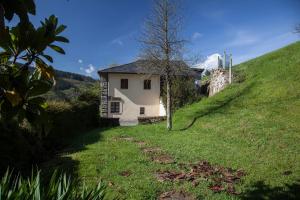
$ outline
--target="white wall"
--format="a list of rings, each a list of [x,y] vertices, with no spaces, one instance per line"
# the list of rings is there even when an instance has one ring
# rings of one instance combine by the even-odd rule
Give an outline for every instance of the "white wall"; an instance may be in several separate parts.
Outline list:
[[[160,95],[160,79],[158,75],[154,75],[148,76],[150,75],[130,74],[119,74],[109,73],[108,77],[109,83],[109,96],[115,97],[119,97],[124,101],[120,103],[120,109],[121,113],[119,114],[110,113],[110,102],[108,102],[108,117],[120,118],[120,121],[136,121],[139,116],[161,116]],[[144,79],[151,79],[151,90],[144,90]],[[121,79],[128,79],[128,89],[120,89],[121,83]],[[140,107],[145,107],[145,115],[140,115]]]

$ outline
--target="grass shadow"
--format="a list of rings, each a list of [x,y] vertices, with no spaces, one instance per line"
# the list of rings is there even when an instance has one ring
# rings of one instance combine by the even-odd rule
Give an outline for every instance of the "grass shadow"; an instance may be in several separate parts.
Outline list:
[[[45,179],[45,182],[49,181],[52,175],[55,171],[57,171],[61,173],[65,173],[66,175],[70,177],[74,180],[79,180],[79,176],[78,172],[79,166],[79,161],[75,160],[68,156],[55,156],[54,158],[44,163],[40,166],[39,165],[39,169],[42,169],[42,176],[44,181]]]
[[[274,200],[293,200],[300,199],[300,180],[298,180],[294,183],[290,184],[286,184],[285,186],[281,187],[271,187],[267,185],[262,181],[259,181],[255,183],[251,186],[249,190],[248,190],[242,194],[241,199],[246,200],[263,200],[267,199]]]
[[[76,137],[66,139],[68,144],[65,148],[57,152],[55,156],[51,159],[43,163],[42,162],[40,166],[37,166],[43,171],[43,175],[44,177],[45,175],[46,179],[51,177],[52,173],[56,170],[60,172],[66,173],[67,175],[72,177],[72,179],[76,179],[79,180],[79,176],[78,172],[79,166],[79,162],[78,160],[74,160],[69,154],[70,154],[88,149],[86,147],[86,146],[97,142],[101,140],[103,135],[100,133],[111,128],[98,128],[83,134],[78,134],[74,136]]]
[[[195,116],[193,119],[186,127],[179,129],[179,131],[183,131],[187,130],[193,126],[198,119],[207,115],[212,114],[217,112],[228,105],[234,100],[239,97],[245,94],[254,86],[254,82],[250,82],[244,87],[236,91],[232,89],[233,92],[228,92],[223,98],[219,98],[211,97],[212,98],[209,104],[205,106],[197,112],[193,113],[193,116]]]

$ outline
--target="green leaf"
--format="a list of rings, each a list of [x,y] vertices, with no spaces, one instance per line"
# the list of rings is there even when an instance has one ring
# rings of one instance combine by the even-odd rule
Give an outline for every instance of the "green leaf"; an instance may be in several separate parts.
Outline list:
[[[41,59],[37,57],[35,62],[36,64],[37,69],[41,72],[42,77],[48,80],[53,80],[54,78],[54,71],[53,67],[49,66]]]
[[[52,15],[49,17],[49,21],[55,26],[53,27],[56,27],[58,22],[58,18],[54,15]]]
[[[69,40],[66,38],[62,36],[56,36],[55,39],[55,41],[67,43],[69,43]]]
[[[25,3],[28,11],[30,14],[35,15],[36,13],[36,8],[34,0],[24,0]]]
[[[65,54],[65,52],[61,47],[54,45],[49,45],[50,49],[51,48],[57,52],[63,54]]]
[[[34,98],[29,98],[28,103],[37,105],[41,105],[45,103],[46,99],[42,97],[32,97]]]
[[[45,102],[40,105],[43,109],[49,108],[48,107],[48,106],[47,102]]]
[[[56,30],[55,34],[57,35],[64,31],[66,28],[66,26],[64,25],[60,25]]]
[[[30,88],[28,92],[28,96],[30,97],[37,96],[43,94],[47,92],[52,88],[53,84],[53,82],[46,80],[32,80],[30,84]]]
[[[53,63],[53,58],[51,56],[43,54],[40,55],[45,58],[50,62]]]
[[[4,28],[6,29],[0,30],[0,47],[1,47],[5,50],[11,52],[10,49],[11,41],[11,37],[9,32],[9,28]]]
[[[8,52],[0,52],[0,64],[4,64],[7,63],[11,56],[12,55]]]
[[[4,4],[5,14],[5,18],[9,21],[11,21],[15,13],[14,9],[13,11],[14,8],[9,5],[8,2],[2,2],[7,4]]]

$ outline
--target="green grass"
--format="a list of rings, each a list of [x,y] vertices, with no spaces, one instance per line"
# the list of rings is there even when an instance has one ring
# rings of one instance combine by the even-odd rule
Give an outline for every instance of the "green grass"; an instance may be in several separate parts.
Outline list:
[[[74,161],[75,165],[68,165],[69,169],[73,168],[74,173],[90,184],[95,184],[101,179],[114,184],[110,187],[110,195],[121,197],[125,199],[154,199],[163,191],[183,189],[198,198],[207,199],[283,199],[287,197],[296,198],[292,194],[293,187],[299,187],[300,167],[300,41],[284,48],[236,66],[234,70],[235,74],[245,78],[243,82],[233,84],[220,93],[212,97],[182,108],[175,113],[174,120],[174,131],[167,132],[164,123],[153,125],[142,125],[134,127],[120,127],[103,130],[95,130],[74,139],[73,152],[63,154],[62,158]],[[174,157],[178,163],[196,162],[202,160],[207,160],[211,163],[228,167],[244,169],[247,174],[238,186],[241,195],[234,196],[223,193],[214,193],[207,188],[208,182],[203,180],[197,187],[193,187],[191,183],[167,182],[161,183],[156,180],[153,174],[157,169],[179,169],[176,164],[165,165],[154,163],[145,155],[141,151],[137,145],[131,142],[115,140],[116,136],[130,136],[136,139],[145,141],[148,145],[161,147],[164,151]],[[133,174],[128,177],[119,176],[119,172],[130,170]],[[291,171],[291,175],[284,175],[284,171]],[[56,162],[50,166],[57,166]],[[64,165],[63,161],[58,164]]]

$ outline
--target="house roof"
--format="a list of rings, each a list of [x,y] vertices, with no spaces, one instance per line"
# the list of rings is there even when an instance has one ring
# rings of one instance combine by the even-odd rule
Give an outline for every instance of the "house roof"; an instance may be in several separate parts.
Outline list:
[[[99,74],[104,73],[118,73],[139,74],[154,74],[158,75],[162,74],[162,72],[161,68],[157,67],[151,67],[151,65],[149,61],[143,60],[137,60],[137,61],[125,64],[112,67],[101,70],[98,71]],[[188,67],[186,63],[178,61],[174,61],[173,67],[177,69],[173,70],[175,71],[175,75],[179,75],[200,76],[203,71],[203,69],[197,69]]]

